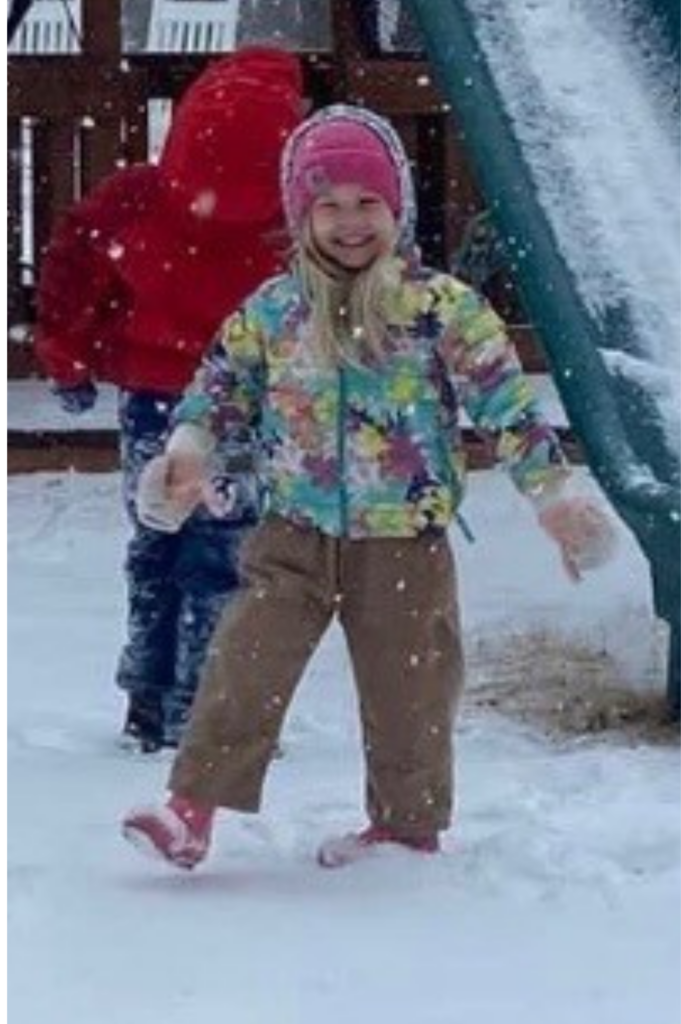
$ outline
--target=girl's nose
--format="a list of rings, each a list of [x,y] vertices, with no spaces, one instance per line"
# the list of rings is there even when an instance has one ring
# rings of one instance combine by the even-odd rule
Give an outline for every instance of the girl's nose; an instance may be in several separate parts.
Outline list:
[[[342,226],[347,228],[358,226],[362,224],[364,220],[364,215],[361,208],[349,208],[340,211],[339,219]]]

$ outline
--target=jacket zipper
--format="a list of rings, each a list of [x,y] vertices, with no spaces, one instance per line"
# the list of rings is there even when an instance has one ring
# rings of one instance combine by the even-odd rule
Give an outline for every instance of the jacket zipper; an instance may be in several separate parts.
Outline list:
[[[343,367],[339,365],[338,374],[337,453],[339,478],[339,515],[341,535],[347,537],[349,520],[348,511],[348,497],[346,475],[346,433],[347,389],[346,375]]]

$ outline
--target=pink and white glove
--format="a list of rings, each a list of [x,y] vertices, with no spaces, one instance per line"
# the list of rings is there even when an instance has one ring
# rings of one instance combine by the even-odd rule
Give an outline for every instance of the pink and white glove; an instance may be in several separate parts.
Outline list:
[[[170,451],[149,461],[142,472],[138,485],[136,506],[139,519],[145,526],[160,532],[177,533],[201,503],[216,517],[223,517],[229,510],[227,499],[217,494],[211,482],[206,475],[206,459],[197,453]]]
[[[559,546],[564,566],[571,579],[578,581],[584,572],[599,568],[612,559],[617,546],[617,534],[611,516],[593,500],[583,496],[557,498],[544,504],[538,512],[538,521],[545,531]]]

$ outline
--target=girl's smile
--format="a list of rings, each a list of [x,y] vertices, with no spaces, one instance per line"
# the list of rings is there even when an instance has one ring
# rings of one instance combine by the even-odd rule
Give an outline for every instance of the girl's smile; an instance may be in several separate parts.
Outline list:
[[[323,255],[349,270],[359,270],[363,269],[391,248],[394,242],[396,226],[394,215],[382,197],[357,185],[348,184],[329,187],[314,203],[311,209],[311,228],[313,239]]]

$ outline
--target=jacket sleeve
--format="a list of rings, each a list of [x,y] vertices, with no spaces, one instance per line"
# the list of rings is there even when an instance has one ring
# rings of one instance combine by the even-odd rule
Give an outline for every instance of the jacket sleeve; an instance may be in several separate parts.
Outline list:
[[[257,309],[257,303],[254,298],[227,319],[174,414],[173,421],[176,426],[190,425],[201,430],[210,442],[214,443],[234,433],[258,428],[264,391],[265,371],[263,332]]]
[[[96,354],[100,330],[115,318],[120,319],[124,293],[111,249],[117,232],[132,218],[140,215],[147,207],[157,174],[156,168],[144,165],[119,171],[94,189],[92,193],[68,210],[56,227],[42,261],[37,293],[36,353],[47,374],[61,386],[77,385],[91,378],[97,365]]]
[[[467,286],[453,278],[443,277],[435,289],[437,313],[445,325],[440,353],[454,389],[475,427],[493,440],[497,456],[505,465],[515,485],[522,494],[539,503],[547,494],[561,489],[570,472],[566,459],[556,435],[542,413],[530,382],[524,372],[502,321],[487,302]]]

